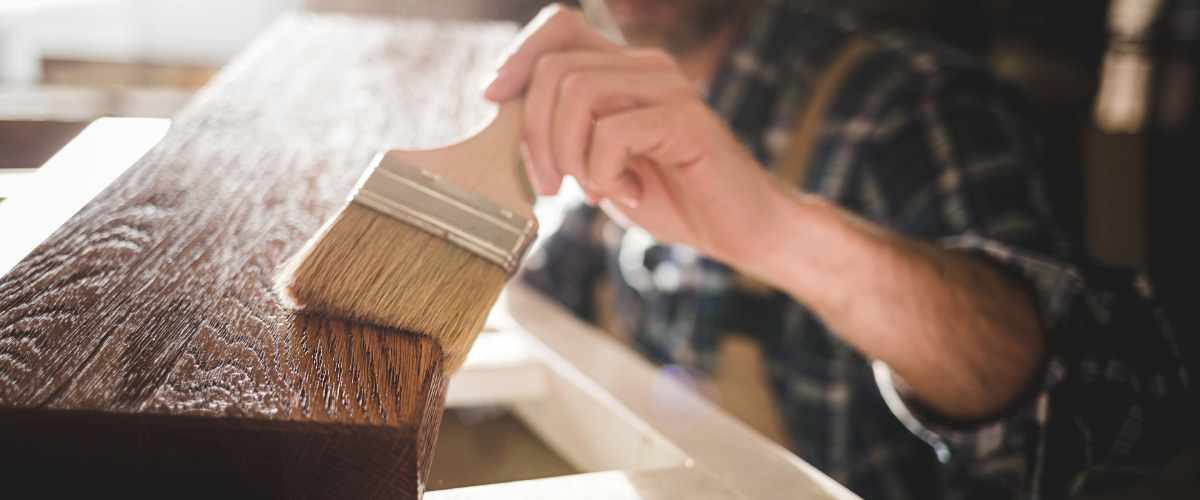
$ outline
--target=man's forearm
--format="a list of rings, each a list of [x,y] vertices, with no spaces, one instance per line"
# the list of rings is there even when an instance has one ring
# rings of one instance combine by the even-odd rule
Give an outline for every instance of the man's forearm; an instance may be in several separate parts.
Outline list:
[[[969,420],[987,417],[1013,402],[1030,383],[1042,360],[1045,347],[1035,307],[1030,296],[1012,280],[986,262],[968,254],[942,248],[909,238],[856,218],[840,208],[819,199],[778,193],[783,225],[768,244],[772,251],[742,267],[793,296],[817,314],[831,329],[866,356],[884,361],[909,387],[913,396],[948,417]]]

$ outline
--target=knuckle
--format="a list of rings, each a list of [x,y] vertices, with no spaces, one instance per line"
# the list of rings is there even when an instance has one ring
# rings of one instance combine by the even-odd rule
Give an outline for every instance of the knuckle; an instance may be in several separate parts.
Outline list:
[[[592,89],[591,79],[587,77],[586,73],[580,72],[574,72],[563,77],[560,87],[560,93],[564,95],[579,96],[588,94]]]
[[[612,143],[617,137],[618,130],[614,125],[614,121],[610,119],[599,119],[593,127],[592,138],[592,146],[597,149],[601,149]]]
[[[567,67],[567,61],[565,55],[558,53],[549,53],[539,57],[534,69],[535,77],[546,78],[551,77],[555,75],[564,73]]]
[[[662,110],[654,112],[645,114],[642,118],[647,129],[661,131],[669,129],[671,124],[670,121],[672,114]]]
[[[544,146],[544,141],[541,135],[538,131],[527,126],[524,138],[526,145],[530,152],[535,154],[541,150]]]

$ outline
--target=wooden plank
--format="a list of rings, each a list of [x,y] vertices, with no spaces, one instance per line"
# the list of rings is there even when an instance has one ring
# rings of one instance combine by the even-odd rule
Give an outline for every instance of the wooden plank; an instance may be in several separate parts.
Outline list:
[[[426,147],[453,142],[490,112],[476,94],[487,64],[514,33],[513,25],[380,20],[308,15],[284,19],[251,45],[179,114],[161,142],[0,280],[0,480],[56,493],[95,493],[94,487],[139,493],[233,493],[278,496],[415,498],[423,488],[446,390],[437,345],[426,338],[284,311],[271,291],[271,280],[281,263],[337,210],[376,150]]]
[[[455,489],[430,492],[427,498],[431,500],[557,500],[561,499],[584,500],[670,500],[677,499],[700,500],[746,500],[747,498],[711,476],[697,469],[685,467],[640,471],[608,471]]]
[[[537,400],[519,402],[512,405],[512,410],[533,431],[567,462],[579,471],[634,470],[683,466],[690,462],[688,455],[672,442],[669,436],[654,427],[654,422],[630,411],[627,403],[589,377],[555,352],[539,344],[534,353],[547,369],[547,396]],[[657,381],[647,377],[639,380],[648,388]],[[637,355],[622,346],[623,353],[632,357]],[[620,362],[620,358],[608,358]]]
[[[614,338],[586,323],[530,286],[516,280],[507,287],[488,322],[492,328],[524,331],[533,337],[529,344],[540,345],[546,351],[538,356],[549,369],[548,397],[538,401],[515,404],[514,410],[543,440],[581,470],[596,471],[616,463],[625,469],[669,467],[680,462],[717,478],[738,493],[752,499],[798,498],[851,500],[859,497],[794,454],[766,438],[704,398],[695,385],[677,379],[661,371]],[[641,436],[639,445],[631,445],[613,437],[603,441],[596,437],[617,436],[633,431]],[[602,408],[579,410],[583,404],[599,404]],[[579,398],[576,404],[562,404],[564,398]],[[571,426],[589,431],[561,432]],[[624,426],[605,420],[624,420]],[[603,425],[608,434],[595,429]],[[582,393],[592,394],[589,398],[578,397]]]
[[[461,370],[455,373],[449,382],[446,400],[446,408],[492,405],[506,405],[543,399],[547,393],[546,368],[528,352],[527,335],[510,331],[484,331],[476,340]]]

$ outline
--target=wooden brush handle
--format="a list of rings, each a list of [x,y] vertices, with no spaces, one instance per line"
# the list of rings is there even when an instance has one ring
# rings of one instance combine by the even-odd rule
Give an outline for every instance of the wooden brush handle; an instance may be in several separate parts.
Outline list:
[[[519,178],[525,200],[531,205],[535,203],[538,195],[529,178],[527,167],[523,159],[524,156],[518,153],[515,168],[516,174]]]
[[[526,218],[533,219],[532,205],[534,200],[528,178],[520,161],[519,143],[522,136],[524,99],[514,99],[500,104],[494,118],[465,141],[442,148],[418,151],[392,150],[387,153],[417,166],[436,173],[452,182],[488,198],[513,212]]]

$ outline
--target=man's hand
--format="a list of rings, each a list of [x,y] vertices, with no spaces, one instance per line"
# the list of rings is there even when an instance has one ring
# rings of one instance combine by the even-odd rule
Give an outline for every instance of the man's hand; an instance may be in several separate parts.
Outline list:
[[[977,258],[917,241],[867,222],[817,197],[795,196],[778,189],[698,95],[672,58],[660,51],[627,49],[610,43],[589,27],[580,13],[557,5],[545,9],[523,32],[485,92],[487,99],[502,101],[526,95],[525,146],[532,179],[543,194],[556,193],[564,175],[576,177],[590,201],[643,228],[663,242],[687,244],[785,292],[811,309],[833,330],[867,357],[885,361],[926,404],[952,418],[984,419],[1013,402],[1033,380],[1044,354],[1044,340],[1031,298],[1011,279]]]
[[[489,100],[502,101],[525,95],[525,146],[532,179],[542,195],[556,193],[565,175],[576,177],[590,203],[596,203],[652,233],[660,241],[690,245],[710,256],[735,266],[756,261],[770,248],[782,193],[774,188],[764,171],[705,103],[671,57],[661,50],[624,48],[611,43],[594,31],[578,11],[555,5],[547,8],[518,35],[517,48],[508,55],[484,93]]]

